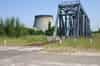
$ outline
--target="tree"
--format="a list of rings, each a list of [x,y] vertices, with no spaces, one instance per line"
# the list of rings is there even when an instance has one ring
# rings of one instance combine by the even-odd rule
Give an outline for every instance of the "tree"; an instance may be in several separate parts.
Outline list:
[[[27,28],[22,24],[21,23],[19,19],[17,17],[16,22],[16,29],[15,27],[16,33],[16,37],[28,35],[29,34],[28,29],[29,28]]]
[[[53,35],[54,29],[56,27],[51,27],[51,22],[49,22],[48,25],[48,30],[45,31],[45,34],[49,36]]]
[[[35,30],[32,28],[27,28],[27,29],[29,33],[29,35],[34,35],[35,34]]]
[[[100,32],[100,27],[98,30],[99,34]]]
[[[14,35],[15,37],[15,31],[16,33],[15,28],[15,18],[13,17],[11,18],[7,18],[5,22],[5,29],[7,36],[13,37]]]
[[[4,19],[0,18],[0,34],[1,36],[5,35],[4,26],[3,20]]]
[[[48,30],[51,30],[51,22],[49,22],[48,25]]]
[[[9,33],[9,28],[10,24],[9,26],[10,19],[8,17],[5,21],[5,32],[7,36],[8,36],[10,32]]]
[[[15,26],[16,33],[16,37],[19,37],[21,35],[21,31],[20,22],[18,18],[16,20],[16,28]]]
[[[19,19],[20,18],[11,17],[13,18],[6,18],[4,21],[1,17],[0,20],[0,36],[3,35],[7,34],[6,35],[6,36],[13,37],[18,37],[28,35],[35,35],[33,34],[37,35],[41,35],[42,34],[43,36],[44,32],[40,31],[41,30],[35,31],[34,29],[26,27],[23,23],[22,25]]]
[[[9,25],[10,29],[10,32],[11,30],[10,34],[13,38],[14,37],[16,32],[15,27],[16,27],[15,24],[15,18],[13,17],[9,20],[11,20],[10,23],[10,27]]]

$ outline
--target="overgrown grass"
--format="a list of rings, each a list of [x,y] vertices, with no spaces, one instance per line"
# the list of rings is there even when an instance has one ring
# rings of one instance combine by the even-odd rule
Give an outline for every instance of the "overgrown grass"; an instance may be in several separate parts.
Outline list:
[[[52,44],[46,45],[44,46],[46,50],[51,51],[68,51],[74,49],[72,50],[77,50],[75,49],[80,50],[100,50],[100,33],[98,34],[94,34],[92,38],[86,38],[72,39],[67,39],[63,41],[62,41],[61,45],[59,42]]]
[[[47,41],[46,36],[40,35],[36,35],[34,36],[23,36],[18,38],[4,37],[0,37],[0,45],[4,45],[6,43],[7,46],[20,46],[29,45],[33,43],[34,44],[35,43],[42,42],[46,42]]]

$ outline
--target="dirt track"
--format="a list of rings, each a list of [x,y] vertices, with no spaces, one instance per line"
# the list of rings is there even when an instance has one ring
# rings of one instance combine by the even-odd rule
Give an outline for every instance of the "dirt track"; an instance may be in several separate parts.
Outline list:
[[[38,43],[34,43],[26,46],[44,46],[45,45],[55,43],[59,41],[57,40],[53,41],[51,41]]]

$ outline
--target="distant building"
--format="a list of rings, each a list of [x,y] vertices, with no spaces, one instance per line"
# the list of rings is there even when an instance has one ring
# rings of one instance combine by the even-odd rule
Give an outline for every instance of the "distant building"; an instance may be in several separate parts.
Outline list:
[[[44,31],[48,29],[48,23],[51,22],[51,24],[54,22],[53,17],[52,15],[36,15],[35,18],[34,24],[34,28],[40,30]]]

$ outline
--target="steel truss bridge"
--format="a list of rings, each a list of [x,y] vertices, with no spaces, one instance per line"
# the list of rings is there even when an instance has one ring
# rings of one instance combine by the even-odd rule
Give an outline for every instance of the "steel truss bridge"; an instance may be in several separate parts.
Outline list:
[[[69,1],[65,1],[63,2],[60,4],[59,4],[57,13],[56,24],[55,33],[54,33],[57,37],[57,35],[61,37],[67,37],[65,38],[70,37],[76,37],[74,38],[79,37],[90,37],[91,35],[90,25],[90,21],[88,16],[84,10],[80,2],[81,1],[75,1],[67,2]]]

